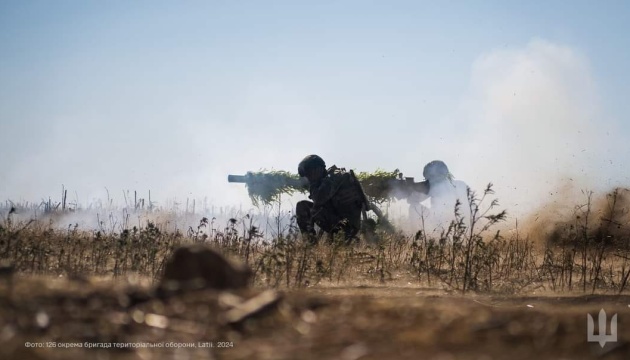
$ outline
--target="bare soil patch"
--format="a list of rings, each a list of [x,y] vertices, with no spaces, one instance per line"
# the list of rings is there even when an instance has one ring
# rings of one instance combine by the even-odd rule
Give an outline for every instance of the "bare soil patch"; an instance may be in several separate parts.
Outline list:
[[[190,292],[163,299],[154,298],[148,284],[77,278],[73,279],[44,276],[17,276],[0,280],[0,358],[5,359],[296,359],[588,359],[630,359],[630,295],[614,295],[533,294],[519,296],[462,294],[426,287],[404,286],[368,286],[318,287],[280,292],[281,301],[236,324],[227,323],[225,314],[234,304],[258,296],[264,289],[255,289],[226,292],[207,290]],[[618,314],[618,340],[602,347],[597,343],[587,342],[587,312],[596,319],[601,308],[609,315]],[[62,348],[72,344],[82,344],[77,348]],[[26,347],[27,342],[39,347]],[[137,344],[123,348],[124,344]]]

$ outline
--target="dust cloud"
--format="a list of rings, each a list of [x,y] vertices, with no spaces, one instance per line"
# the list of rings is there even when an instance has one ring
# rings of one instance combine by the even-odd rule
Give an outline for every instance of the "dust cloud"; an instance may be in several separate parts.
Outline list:
[[[628,178],[623,169],[629,151],[623,146],[623,136],[618,122],[603,111],[597,85],[585,55],[576,49],[540,39],[533,39],[526,46],[498,49],[482,55],[472,65],[469,86],[459,108],[434,126],[432,137],[425,136],[418,150],[445,161],[456,178],[464,181],[480,196],[491,181],[501,209],[507,209],[509,217],[504,227],[513,229],[517,226],[548,235],[554,228],[554,224],[565,221],[575,213],[575,207],[586,202],[586,196],[591,190],[600,204],[615,187],[627,185]]]

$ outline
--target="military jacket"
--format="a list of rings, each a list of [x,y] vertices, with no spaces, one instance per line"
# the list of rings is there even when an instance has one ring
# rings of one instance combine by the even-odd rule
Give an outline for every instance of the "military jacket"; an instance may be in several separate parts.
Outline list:
[[[357,211],[361,209],[362,205],[362,197],[356,181],[351,174],[342,169],[333,166],[327,170],[327,175],[319,181],[310,185],[309,190],[310,194],[309,198],[313,201],[315,208],[327,207],[331,207],[339,212]]]

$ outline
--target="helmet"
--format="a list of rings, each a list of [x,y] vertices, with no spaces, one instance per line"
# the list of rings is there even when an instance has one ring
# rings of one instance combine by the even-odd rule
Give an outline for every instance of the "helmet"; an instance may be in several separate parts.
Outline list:
[[[298,173],[300,177],[304,177],[310,170],[319,167],[323,167],[325,170],[325,163],[323,159],[317,155],[309,155],[304,158],[298,165]]]
[[[424,178],[428,180],[440,180],[450,178],[453,176],[449,172],[448,168],[444,162],[439,160],[435,160],[430,162],[424,167],[423,174]]]

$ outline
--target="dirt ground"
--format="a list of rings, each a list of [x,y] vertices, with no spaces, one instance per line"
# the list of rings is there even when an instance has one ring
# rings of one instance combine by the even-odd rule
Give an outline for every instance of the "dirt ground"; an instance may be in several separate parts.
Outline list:
[[[0,359],[303,359],[591,359],[630,359],[630,295],[613,295],[529,294],[516,296],[500,295],[460,294],[443,290],[409,285],[393,286],[325,286],[279,292],[254,289],[231,293],[206,290],[190,292],[161,299],[155,297],[146,282],[16,276],[12,278],[0,278]],[[601,308],[607,312],[609,324],[612,315],[617,314],[617,340],[601,347],[597,342],[587,342],[587,313],[595,318],[595,329],[598,334],[597,316]],[[273,300],[239,318],[230,312],[249,300],[264,297]]]

